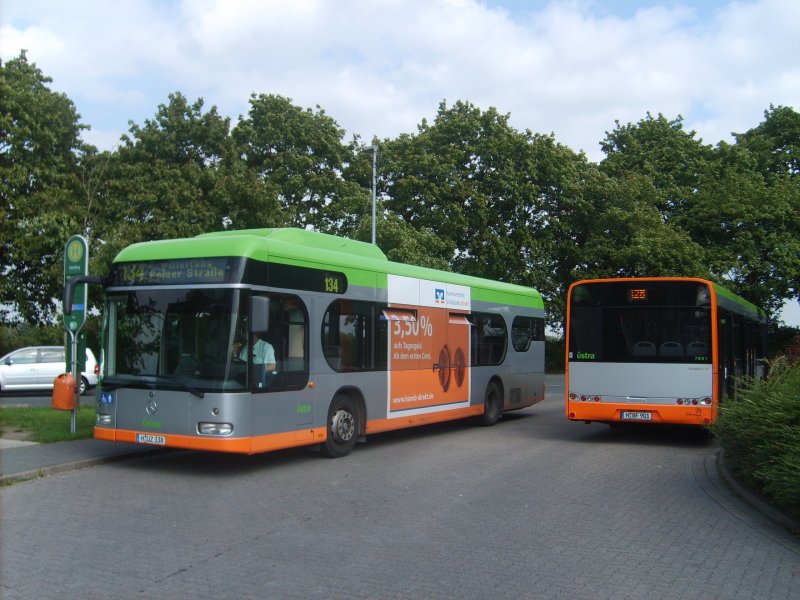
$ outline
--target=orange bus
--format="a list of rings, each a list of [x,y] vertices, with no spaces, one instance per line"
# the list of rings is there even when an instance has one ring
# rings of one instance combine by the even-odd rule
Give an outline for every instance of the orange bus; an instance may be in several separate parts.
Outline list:
[[[714,282],[696,278],[620,278],[577,281],[569,287],[567,303],[566,340],[566,415],[570,420],[614,424],[625,422],[681,424],[703,426],[715,422],[721,399],[735,394],[738,386],[748,377],[764,377],[765,371],[766,318],[763,311]]]

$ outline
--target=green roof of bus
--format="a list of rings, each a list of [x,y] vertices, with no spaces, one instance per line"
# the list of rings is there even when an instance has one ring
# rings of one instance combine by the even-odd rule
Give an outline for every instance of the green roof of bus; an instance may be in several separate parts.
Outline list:
[[[766,321],[766,317],[764,311],[751,303],[722,286],[712,282],[708,282],[713,285],[717,295],[719,298],[721,296],[732,302],[740,309],[743,314],[747,314],[756,318],[762,321]]]
[[[468,286],[474,289],[473,300],[499,301],[494,294],[502,294],[502,301],[535,308],[543,308],[542,298],[538,291],[527,287],[390,261],[378,247],[368,243],[296,228],[267,228],[206,233],[196,237],[136,243],[122,250],[113,262],[124,262],[233,256],[242,256],[257,260],[304,266],[325,265],[336,266],[345,273],[353,285],[371,285],[359,281],[359,271],[403,276]]]

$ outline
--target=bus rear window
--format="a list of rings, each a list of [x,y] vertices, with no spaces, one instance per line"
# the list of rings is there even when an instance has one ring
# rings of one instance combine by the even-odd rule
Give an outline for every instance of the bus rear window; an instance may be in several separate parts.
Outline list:
[[[594,362],[681,362],[710,363],[710,300],[707,286],[694,282],[648,282],[631,286],[620,282],[614,283],[585,285],[574,288],[570,300],[570,360]]]

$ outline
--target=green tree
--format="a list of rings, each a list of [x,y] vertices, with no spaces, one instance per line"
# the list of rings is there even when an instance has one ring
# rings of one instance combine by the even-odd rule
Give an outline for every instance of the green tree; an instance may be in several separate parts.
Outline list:
[[[6,322],[16,317],[39,324],[52,322],[59,307],[53,299],[60,298],[63,285],[63,248],[69,236],[76,233],[86,233],[84,225],[85,210],[81,190],[78,161],[85,148],[80,138],[81,131],[87,127],[79,123],[79,117],[72,102],[63,94],[50,90],[51,78],[45,76],[34,63],[29,63],[24,50],[18,57],[0,65],[0,193],[3,211],[0,215],[0,294],[3,304],[11,309],[2,317]]]
[[[679,221],[694,240],[707,249],[706,263],[712,276],[766,311],[773,316],[788,298],[797,297],[798,279],[800,272],[800,187],[788,175],[764,176],[757,167],[758,157],[745,148],[720,143],[712,169],[703,180],[696,198]]]
[[[381,183],[390,198],[389,208],[415,229],[427,229],[442,241],[440,259],[447,260],[454,270],[468,274],[521,283],[528,279],[530,260],[522,249],[531,247],[536,232],[530,227],[536,217],[537,188],[534,158],[531,148],[532,134],[516,132],[508,123],[508,115],[501,115],[493,108],[483,111],[469,103],[459,101],[449,108],[442,102],[433,125],[423,121],[415,135],[405,134],[381,144],[385,160]]]
[[[658,193],[648,177],[636,174],[630,174],[610,183],[607,196],[598,199],[593,208],[592,215],[593,226],[588,228],[588,234],[584,247],[584,265],[575,278],[666,276],[697,276],[705,274],[703,249],[690,239],[689,235],[682,229],[664,221],[661,214],[654,205],[654,198]]]
[[[170,94],[168,103],[159,105],[154,119],[148,120],[141,126],[131,123],[128,135],[122,136],[121,145],[111,156],[106,154],[89,157],[84,166],[84,172],[99,172],[103,163],[103,174],[93,193],[93,204],[95,213],[94,237],[103,242],[98,248],[97,267],[99,271],[106,270],[119,250],[131,243],[149,240],[192,236],[202,232],[222,229],[228,221],[232,203],[227,199],[232,187],[220,177],[221,165],[230,153],[229,120],[220,116],[214,107],[204,112],[202,98],[190,104],[181,93]],[[246,187],[246,179],[242,176],[237,185]]]
[[[550,259],[549,268],[552,279],[549,287],[548,310],[553,328],[561,328],[565,318],[565,301],[567,288],[574,281],[587,278],[652,276],[696,276],[705,274],[703,250],[680,228],[664,221],[656,206],[659,194],[649,177],[634,173],[615,178],[607,177],[595,165],[578,163],[578,185],[551,209],[553,219],[548,237],[550,248],[542,254]]]
[[[733,134],[738,146],[746,149],[752,153],[757,161],[756,170],[766,176],[780,176],[787,175],[795,178],[800,176],[800,113],[789,107],[770,105],[769,109],[764,111],[764,121],[756,127],[744,133]]]
[[[377,168],[378,181],[376,199],[376,243],[391,261],[449,270],[449,261],[443,257],[452,254],[453,247],[428,228],[413,226],[387,207],[392,200],[381,193],[384,180],[380,175],[384,169],[384,149],[380,148],[378,153]],[[372,201],[371,192],[373,172],[373,152],[370,147],[363,147],[356,137],[349,149],[353,160],[344,167],[343,176],[345,181],[341,194],[327,207],[327,222],[323,227],[326,232],[361,241],[372,241]]]
[[[695,131],[684,131],[682,116],[670,121],[661,114],[654,118],[648,111],[645,118],[634,124],[621,125],[617,120],[615,130],[606,133],[606,137],[601,143],[601,147],[606,156],[601,163],[602,171],[612,177],[619,178],[628,173],[635,172],[649,177],[659,194],[654,200],[655,205],[667,220],[678,214],[692,199],[707,168],[707,164],[713,153],[712,147],[697,139]]]
[[[412,226],[429,230],[446,243],[442,257],[457,271],[536,287],[544,294],[550,325],[558,327],[563,323],[565,290],[573,280],[586,276],[615,275],[673,274],[681,268],[697,272],[701,251],[684,233],[664,222],[656,206],[662,196],[646,176],[617,180],[550,136],[515,131],[494,108],[483,112],[469,103],[458,102],[449,108],[442,102],[433,125],[423,122],[416,135],[405,135],[381,145],[386,163],[380,182],[389,190],[389,207]]]
[[[601,164],[602,171],[619,180],[630,173],[649,177],[658,194],[651,201],[666,223],[684,230],[695,244],[703,248],[706,274],[729,286],[738,293],[773,314],[786,298],[797,297],[798,263],[800,234],[797,174],[798,148],[800,144],[800,116],[790,109],[771,107],[761,125],[743,134],[736,134],[738,144],[732,145],[722,142],[715,148],[705,145],[691,132],[684,131],[681,117],[670,122],[660,114],[656,119],[649,114],[636,125],[617,126],[606,138],[602,145],[607,157]]]
[[[347,190],[341,175],[342,170],[351,157],[347,147],[342,141],[344,130],[318,106],[316,111],[295,106],[290,99],[277,95],[253,94],[250,99],[250,109],[248,115],[240,120],[232,132],[237,154],[256,178],[250,182],[251,190],[256,181],[262,182],[264,189],[254,195],[264,201],[274,197],[282,212],[281,223],[295,227],[325,229],[328,224],[326,214],[329,204]],[[262,214],[256,216],[276,225],[273,215]]]
[[[790,107],[771,105],[764,113],[764,120],[756,127],[744,133],[734,134],[738,147],[748,151],[755,162],[755,171],[762,176],[769,193],[761,196],[769,221],[768,226],[770,230],[768,268],[771,263],[775,263],[772,273],[778,281],[778,287],[785,298],[800,301],[800,251],[797,246],[800,235],[800,206],[797,201],[800,188],[800,113]],[[771,302],[777,306],[780,301],[779,294],[775,294]]]

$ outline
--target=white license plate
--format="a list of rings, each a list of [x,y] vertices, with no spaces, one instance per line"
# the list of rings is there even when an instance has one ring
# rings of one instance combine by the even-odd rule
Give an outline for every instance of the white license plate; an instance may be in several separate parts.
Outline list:
[[[161,445],[166,445],[166,437],[162,435],[154,435],[150,434],[136,433],[136,443],[142,444]]]
[[[621,420],[627,420],[648,421],[652,420],[652,413],[647,411],[626,411],[621,413]]]

